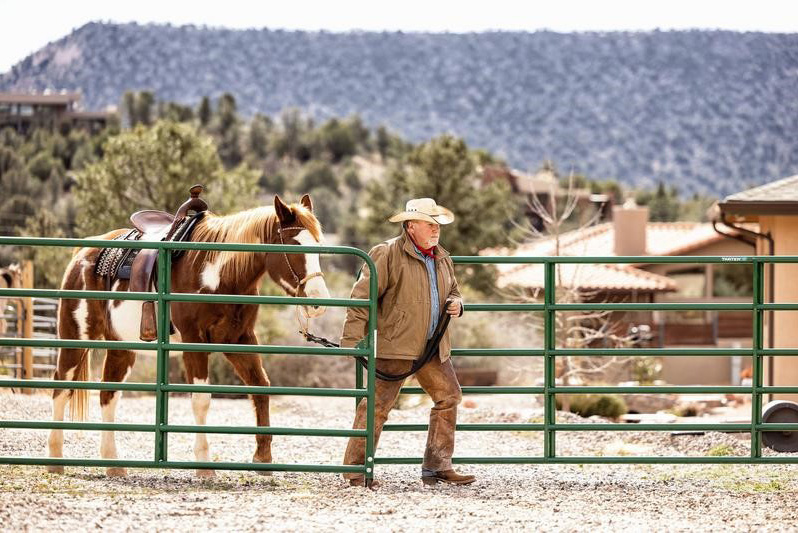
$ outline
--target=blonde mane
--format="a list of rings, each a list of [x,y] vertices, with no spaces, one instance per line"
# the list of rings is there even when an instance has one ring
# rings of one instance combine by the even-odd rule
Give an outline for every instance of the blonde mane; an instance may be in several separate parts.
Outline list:
[[[229,215],[221,216],[208,212],[194,230],[191,240],[197,242],[239,243],[246,244],[261,244],[263,237],[274,233],[278,220],[273,207],[259,207]],[[209,263],[220,261],[220,274],[240,277],[252,268],[256,255],[250,252],[210,251],[205,259]],[[304,226],[318,242],[322,242],[323,238],[321,226],[313,213],[300,204],[290,204],[289,207],[297,219],[296,224]],[[202,252],[192,252],[194,261]]]

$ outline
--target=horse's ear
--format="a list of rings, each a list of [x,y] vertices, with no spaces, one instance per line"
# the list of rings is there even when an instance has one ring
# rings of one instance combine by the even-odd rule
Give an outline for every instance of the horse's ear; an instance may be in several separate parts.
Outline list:
[[[304,194],[301,199],[300,203],[311,212],[313,211],[313,207],[311,199],[309,195],[308,194]]]
[[[294,221],[295,217],[289,206],[280,199],[278,195],[275,195],[274,202],[275,212],[279,220],[283,223],[290,223]]]

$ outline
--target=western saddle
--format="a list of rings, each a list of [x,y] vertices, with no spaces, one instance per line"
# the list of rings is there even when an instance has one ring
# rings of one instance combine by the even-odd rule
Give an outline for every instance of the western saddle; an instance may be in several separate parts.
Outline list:
[[[135,227],[115,240],[175,241],[189,241],[194,228],[203,217],[208,208],[206,202],[199,197],[204,187],[198,184],[191,187],[189,199],[182,204],[174,215],[162,211],[152,210],[144,210],[133,213],[129,218]],[[120,279],[129,280],[129,292],[152,292],[154,288],[158,250],[154,249],[130,249],[106,248],[99,255],[95,268],[95,274],[106,279],[106,290],[111,290],[113,282]],[[145,341],[154,341],[157,337],[155,301],[143,301],[142,306],[142,314],[140,328],[140,340]],[[172,263],[183,255],[183,250],[172,251]]]

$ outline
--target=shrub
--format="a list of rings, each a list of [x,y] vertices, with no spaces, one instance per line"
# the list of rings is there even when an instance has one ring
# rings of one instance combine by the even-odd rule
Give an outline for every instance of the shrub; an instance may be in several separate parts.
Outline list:
[[[338,182],[334,173],[328,164],[321,162],[314,162],[309,164],[306,171],[300,181],[300,192],[307,192],[319,188],[326,188],[334,192],[338,193]]]
[[[671,411],[675,416],[682,417],[694,417],[699,415],[699,410],[697,405],[691,403],[677,406]]]
[[[721,444],[716,446],[715,446],[708,451],[707,456],[713,457],[718,456],[728,456],[733,455],[734,450],[730,445],[726,444]]]
[[[614,395],[574,395],[569,396],[570,404],[569,411],[584,417],[589,417],[595,415],[610,418],[616,418],[628,412],[627,406],[624,401],[620,396]],[[562,406],[560,398],[557,398],[557,408],[561,410]]]

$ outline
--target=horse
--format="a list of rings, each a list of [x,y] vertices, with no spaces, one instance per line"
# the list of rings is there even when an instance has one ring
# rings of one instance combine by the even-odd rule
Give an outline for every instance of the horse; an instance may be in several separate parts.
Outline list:
[[[263,277],[267,274],[291,296],[330,298],[320,267],[318,254],[304,254],[198,251],[188,251],[172,265],[171,278],[172,293],[257,295]],[[323,242],[321,225],[314,214],[310,196],[304,195],[298,204],[286,204],[276,195],[273,206],[264,206],[226,216],[219,216],[209,212],[197,223],[191,237],[194,242],[286,244],[316,246]],[[258,345],[254,330],[258,305],[173,302],[170,307],[174,331],[171,335],[172,342]],[[59,305],[58,334],[61,339],[138,341],[142,302],[120,300],[63,299]],[[78,248],[65,271],[61,287],[66,290],[106,290],[107,281],[93,273],[100,248]],[[54,380],[88,380],[88,348],[60,348]],[[72,420],[86,420],[88,390],[56,389],[53,393],[53,421],[63,421],[67,400]],[[257,354],[224,353],[240,378],[246,385],[269,386],[270,382]],[[136,351],[108,349],[104,360],[102,382],[123,382],[130,373],[136,359]],[[186,383],[208,384],[209,352],[183,352]],[[99,393],[103,422],[113,423],[121,391],[104,390]],[[196,425],[204,425],[211,400],[209,393],[192,393],[192,408]],[[271,435],[257,435],[253,463],[272,463]],[[269,396],[252,394],[257,426],[269,426]],[[100,451],[102,459],[117,459],[114,431],[102,431]],[[52,429],[48,439],[49,457],[63,457],[63,430]],[[197,462],[209,462],[210,453],[205,434],[196,433],[194,451]],[[303,306],[307,316],[318,316],[326,310],[320,306]],[[128,290],[129,280],[116,280],[110,290],[124,292]],[[122,228],[94,238],[111,240],[126,233]],[[108,467],[107,476],[127,476],[126,468]],[[63,465],[47,465],[48,472],[63,473]],[[197,470],[197,477],[215,476],[213,470]]]
[[[22,285],[22,271],[20,265],[15,263],[3,268],[0,268],[0,288],[20,288]],[[7,323],[4,317],[4,314],[10,298],[0,298],[0,336],[4,336],[7,330]]]

